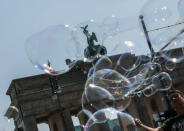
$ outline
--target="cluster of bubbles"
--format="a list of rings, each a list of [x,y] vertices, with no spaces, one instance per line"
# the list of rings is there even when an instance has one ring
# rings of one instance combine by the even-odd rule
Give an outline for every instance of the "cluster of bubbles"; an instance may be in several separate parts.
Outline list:
[[[134,120],[132,116],[124,112],[121,112],[112,108],[105,108],[97,111],[93,114],[92,114],[87,110],[84,109],[79,112],[78,114],[78,118],[84,117],[88,119],[87,122],[83,121],[81,123],[81,127],[83,127],[84,131],[94,131],[96,127],[96,126],[100,127],[104,130],[120,131],[123,126],[125,130],[127,126],[128,127],[132,126],[132,131],[136,131],[135,124]],[[112,124],[112,120],[114,120],[115,119],[119,119],[120,122],[121,120],[123,124],[114,123],[115,126],[112,128],[113,127],[108,127],[107,124]]]
[[[79,24],[75,26],[65,25],[60,25],[52,26],[33,35],[26,41],[26,52],[29,59],[34,66],[51,75],[57,75],[62,74],[79,65],[79,62],[91,62],[93,66],[89,69],[87,77],[88,77],[82,97],[82,110],[78,113],[78,117],[86,117],[88,121],[80,122],[85,131],[94,130],[96,125],[106,125],[112,118],[122,120],[123,127],[128,127],[125,125],[132,125],[134,131],[136,130],[135,123],[132,116],[124,112],[131,103],[132,98],[144,96],[149,97],[158,92],[166,91],[170,89],[172,85],[172,80],[169,74],[164,70],[173,71],[175,68],[177,63],[180,63],[184,58],[183,50],[184,46],[184,38],[183,34],[184,30],[183,24],[184,14],[184,0],[151,0],[153,1],[148,0],[140,13],[142,15],[149,34],[152,45],[156,52],[147,53],[147,50],[144,45],[136,43],[139,41],[145,42],[143,30],[139,19],[125,18],[119,18],[114,15],[107,17],[101,22],[97,22],[93,19]],[[116,127],[120,130],[120,125]]]
[[[178,0],[174,1],[170,0],[159,0],[161,1],[154,0],[154,1],[146,3],[141,12],[141,13],[144,17],[144,19],[148,32],[149,32],[151,41],[154,48],[161,56],[167,60],[168,61],[164,63],[167,69],[172,71],[175,67],[177,63],[181,62],[184,58],[183,52],[184,36],[183,38],[184,26],[183,22],[184,18],[184,12],[183,10],[184,4],[183,0]]]

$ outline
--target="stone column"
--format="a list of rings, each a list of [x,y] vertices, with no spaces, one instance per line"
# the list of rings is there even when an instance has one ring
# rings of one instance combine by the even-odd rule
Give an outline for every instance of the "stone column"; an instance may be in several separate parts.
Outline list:
[[[63,122],[65,126],[66,129],[64,130],[69,131],[75,131],[75,129],[73,123],[72,118],[70,114],[70,110],[68,109],[64,109],[62,112],[62,116],[60,117],[63,117]]]
[[[24,126],[24,131],[38,131],[36,120],[34,116],[27,116],[23,118]]]
[[[52,113],[48,118],[49,126],[51,131],[56,131],[54,130],[59,131],[65,131],[63,122],[61,118],[60,113],[56,112],[54,113]]]

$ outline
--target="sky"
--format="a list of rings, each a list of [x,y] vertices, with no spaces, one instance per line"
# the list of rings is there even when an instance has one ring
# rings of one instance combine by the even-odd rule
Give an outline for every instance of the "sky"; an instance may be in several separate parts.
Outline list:
[[[93,18],[93,19],[101,21],[107,16],[115,15],[119,17],[138,17],[139,13],[143,6],[146,0],[0,0],[0,46],[1,44],[0,53],[1,66],[0,77],[0,127],[0,131],[13,131],[14,127],[13,123],[10,119],[10,122],[3,116],[10,103],[9,96],[6,96],[6,92],[12,80],[14,79],[40,74],[44,72],[35,68],[33,66],[28,59],[26,55],[25,48],[25,40],[33,34],[50,26],[60,24],[76,25],[82,22]],[[46,126],[39,126],[39,131],[46,131]],[[133,34],[132,36],[136,38]]]

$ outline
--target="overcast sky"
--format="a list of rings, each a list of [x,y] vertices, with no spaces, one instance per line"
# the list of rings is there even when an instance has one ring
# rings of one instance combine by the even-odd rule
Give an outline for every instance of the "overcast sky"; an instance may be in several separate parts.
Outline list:
[[[25,43],[26,39],[36,32],[37,32],[47,27],[52,25],[63,24],[76,25],[81,22],[88,20],[92,18],[96,20],[103,20],[104,17],[109,16],[113,14],[119,17],[134,17],[139,15],[139,12],[146,0],[0,0],[0,42],[1,46],[0,51],[1,68],[0,75],[0,122],[0,131],[13,131],[14,127],[13,122],[10,122],[5,118],[3,116],[10,103],[10,99],[5,94],[12,80],[18,78],[39,74],[44,72],[34,68],[27,58],[25,51]],[[41,127],[40,130],[45,131],[44,127]]]

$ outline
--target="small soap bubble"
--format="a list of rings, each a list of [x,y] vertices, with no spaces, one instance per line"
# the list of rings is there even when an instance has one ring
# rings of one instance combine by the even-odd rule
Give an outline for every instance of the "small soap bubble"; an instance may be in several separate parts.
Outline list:
[[[145,96],[148,97],[152,96],[153,95],[157,92],[157,87],[156,89],[155,85],[152,84],[147,87],[142,91]]]
[[[165,72],[161,72],[161,73],[157,75],[152,78],[152,82],[156,87],[159,91],[166,91],[170,89],[172,85],[172,80],[169,74]]]
[[[76,45],[73,39],[72,34],[72,30],[70,26],[62,25],[54,25],[56,26],[51,26],[39,32],[34,34],[26,40],[26,50],[27,56],[30,61],[33,65],[35,67],[51,75],[57,75],[62,74],[68,71],[73,67],[74,67],[77,60],[81,60],[84,58],[81,54],[81,50],[80,45]]]

